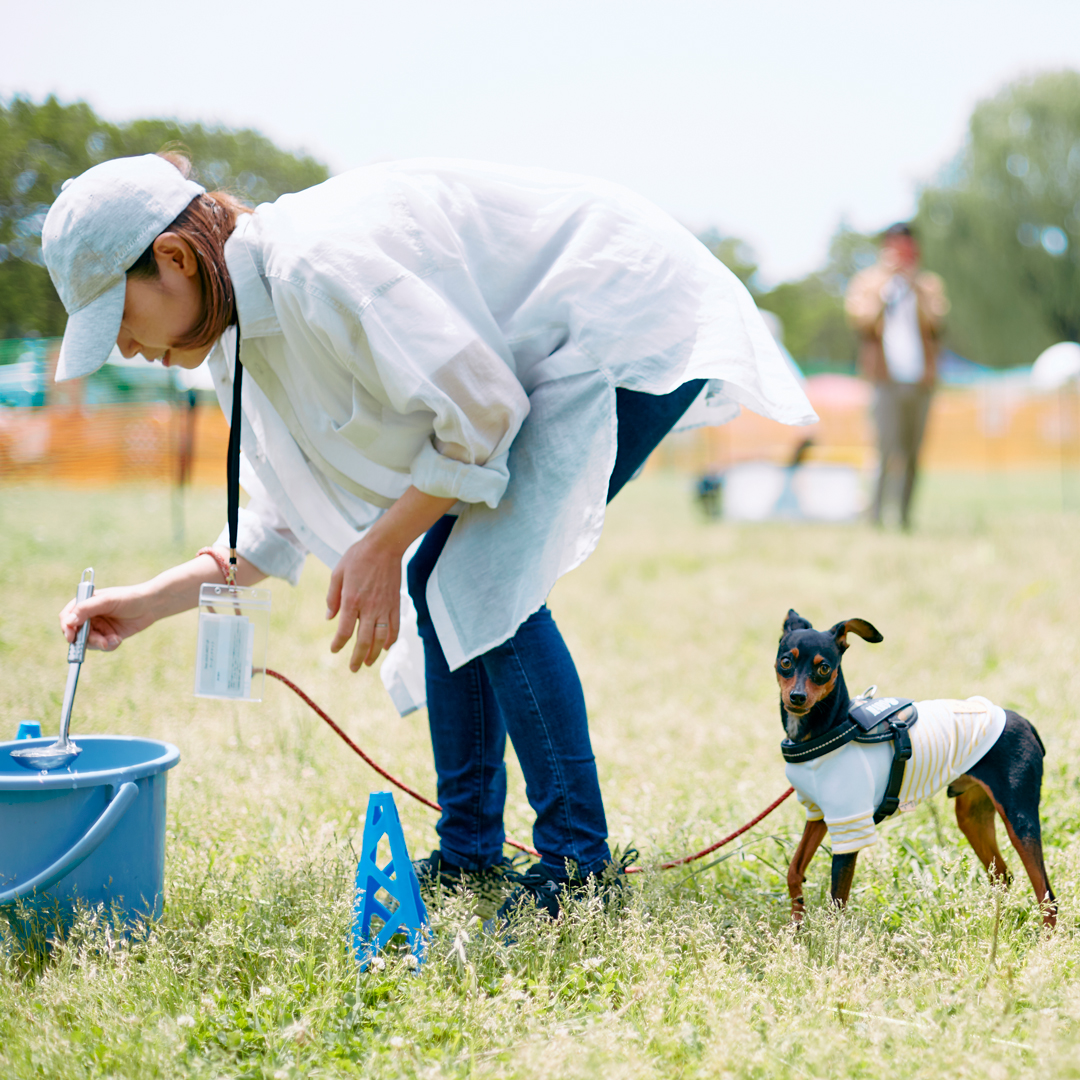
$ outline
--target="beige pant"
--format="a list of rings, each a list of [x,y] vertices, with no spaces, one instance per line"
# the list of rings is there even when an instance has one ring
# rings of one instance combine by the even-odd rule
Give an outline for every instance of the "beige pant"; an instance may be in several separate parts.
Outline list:
[[[901,526],[909,526],[910,505],[916,478],[919,452],[925,429],[932,389],[924,385],[886,382],[876,385],[873,403],[873,414],[877,429],[880,465],[872,511],[874,522],[881,522],[886,495],[897,494]]]

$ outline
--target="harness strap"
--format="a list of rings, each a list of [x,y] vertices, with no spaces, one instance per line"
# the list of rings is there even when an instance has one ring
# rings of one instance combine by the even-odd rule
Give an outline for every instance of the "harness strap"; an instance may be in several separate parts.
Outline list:
[[[903,782],[907,761],[913,756],[909,730],[918,718],[918,713],[911,699],[876,699],[868,710],[866,699],[856,699],[850,710],[862,723],[849,718],[840,725],[811,740],[795,742],[785,738],[781,744],[782,755],[787,762],[798,764],[810,761],[841,748],[852,741],[867,743],[892,742],[894,752],[885,793],[882,801],[874,813],[873,820],[876,825],[899,810],[899,795]],[[874,725],[868,726],[872,717]]]
[[[788,763],[800,763],[811,760],[836,750],[855,739],[862,729],[850,720],[845,720],[840,726],[833,728],[816,738],[800,742],[784,739],[781,744],[782,755]]]
[[[894,754],[884,798],[874,814],[873,819],[875,825],[897,812],[899,805],[899,793],[901,789],[907,762],[911,757],[912,749],[909,731],[909,724],[905,722],[890,722],[889,726],[893,734]]]

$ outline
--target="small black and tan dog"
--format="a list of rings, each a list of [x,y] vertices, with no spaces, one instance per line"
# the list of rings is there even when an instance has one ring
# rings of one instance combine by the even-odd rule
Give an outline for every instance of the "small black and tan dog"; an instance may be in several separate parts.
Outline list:
[[[808,866],[828,830],[832,835],[831,898],[839,907],[847,903],[859,850],[875,841],[877,821],[947,786],[947,794],[954,799],[957,823],[985,867],[997,879],[1011,880],[996,840],[995,812],[1001,816],[1010,839],[1029,876],[1047,926],[1055,926],[1057,909],[1044,864],[1039,814],[1044,748],[1034,726],[1024,717],[979,698],[910,703],[904,699],[863,697],[852,703],[840,666],[851,633],[875,644],[884,639],[874,626],[862,619],[847,619],[822,632],[791,609],[783,625],[775,666],[781,699],[781,719],[786,737],[782,745],[789,778],[808,810],[808,819],[787,874],[793,921],[800,921],[804,911],[803,886]]]

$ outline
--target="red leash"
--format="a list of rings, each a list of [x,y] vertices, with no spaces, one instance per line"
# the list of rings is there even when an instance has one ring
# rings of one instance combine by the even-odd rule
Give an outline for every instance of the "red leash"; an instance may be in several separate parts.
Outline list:
[[[785,792],[755,817],[737,830],[708,847],[699,851],[676,860],[660,864],[659,869],[671,869],[697,860],[709,854],[730,842],[746,832],[765,818],[794,792],[794,787],[789,787]],[[636,866],[626,867],[626,873],[633,873],[640,872],[647,868]]]
[[[354,742],[328,714],[291,680],[277,671],[267,668],[264,673],[279,680],[295,693],[338,734],[340,738],[376,772],[402,791],[431,809],[441,812],[439,805],[408,786],[381,767]],[[661,864],[659,869],[671,869],[697,860],[709,854],[742,835],[765,818],[793,793],[794,789],[790,786],[785,792],[754,818],[737,830],[707,848],[679,859]],[[230,578],[230,570],[223,555],[212,548],[202,548],[197,555],[208,554],[213,558],[228,582]],[[530,846],[514,840],[507,836],[503,839],[507,845],[539,858],[541,854]],[[626,867],[626,873],[642,872],[645,868],[638,866]]]
[[[408,786],[381,767],[360,747],[354,742],[328,714],[291,680],[277,671],[266,668],[265,673],[280,681],[295,693],[322,719],[338,734],[340,738],[376,772],[398,788],[427,807],[442,812],[439,805]],[[661,864],[659,869],[669,869],[692,862],[709,854],[742,835],[765,818],[794,792],[790,786],[784,793],[759,814],[740,828],[705,849],[673,861]],[[539,858],[541,854],[529,846],[505,836],[505,844]],[[633,866],[625,868],[627,873],[642,872],[646,867]]]

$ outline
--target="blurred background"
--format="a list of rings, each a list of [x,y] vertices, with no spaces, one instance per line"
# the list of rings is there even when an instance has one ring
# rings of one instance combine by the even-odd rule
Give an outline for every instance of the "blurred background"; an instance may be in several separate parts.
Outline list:
[[[853,276],[876,263],[880,231],[898,219],[913,223],[925,268],[941,276],[950,301],[921,461],[924,469],[993,477],[1052,477],[1063,513],[1080,508],[1080,397],[1080,227],[1080,8],[1061,2],[954,4],[765,3],[749,11],[726,4],[420,2],[340,4],[317,0],[303,9],[271,1],[252,11],[228,1],[199,16],[117,0],[86,6],[46,0],[7,11],[0,48],[0,482],[222,484],[227,430],[208,383],[117,356],[89,380],[55,386],[50,378],[66,316],[40,259],[41,223],[63,180],[106,158],[181,144],[192,154],[201,181],[258,204],[372,160],[428,155],[470,157],[596,174],[640,190],[685,223],[749,288],[800,372],[822,422],[812,429],[787,429],[746,413],[729,426],[671,436],[649,466],[683,472],[706,513],[746,519],[777,517],[855,518],[864,510],[878,459],[871,413],[872,388],[856,367],[860,340],[845,315],[844,297]]]

